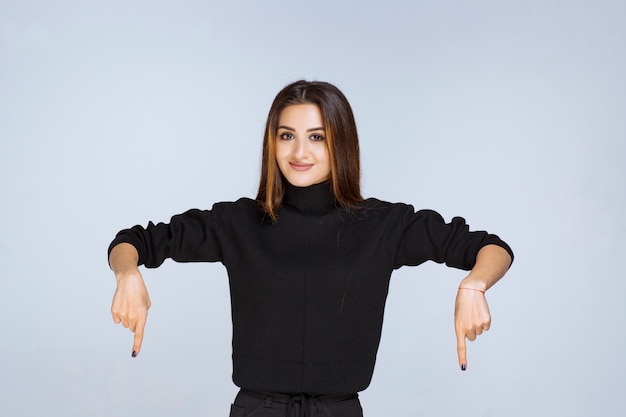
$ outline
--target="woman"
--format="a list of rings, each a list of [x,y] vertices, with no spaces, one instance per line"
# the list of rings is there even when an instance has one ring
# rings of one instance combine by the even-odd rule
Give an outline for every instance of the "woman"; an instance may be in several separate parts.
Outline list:
[[[167,257],[181,262],[223,262],[229,274],[233,321],[233,380],[241,389],[231,408],[231,416],[277,417],[299,415],[340,416],[363,416],[357,394],[370,384],[381,333],[384,306],[392,271],[404,265],[417,265],[429,260],[471,271],[459,286],[454,316],[460,369],[466,370],[465,339],[473,340],[490,326],[490,316],[484,292],[503,276],[513,260],[510,247],[496,236],[483,232],[470,232],[463,218],[455,218],[448,224],[433,210],[414,211],[412,206],[361,198],[358,136],[354,118],[346,97],[329,83],[299,81],[285,87],[276,97],[269,112],[264,136],[261,178],[257,198],[215,204],[211,210],[192,210],[172,218],[170,223],[135,227],[120,232],[109,247],[109,261],[118,281],[112,307],[113,319],[135,333],[132,356],[139,354],[150,300],[137,265],[157,268]]]

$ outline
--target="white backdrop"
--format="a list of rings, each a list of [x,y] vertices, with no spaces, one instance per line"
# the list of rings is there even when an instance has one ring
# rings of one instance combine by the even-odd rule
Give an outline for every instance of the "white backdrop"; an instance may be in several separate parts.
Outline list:
[[[618,1],[328,1],[20,1],[2,0],[0,8],[0,412],[4,416],[226,416],[237,387],[231,383],[229,297],[225,270],[220,264],[167,264],[144,273],[153,303],[140,358],[131,359],[132,335],[109,318],[115,280],[106,263],[106,246],[120,228],[162,220],[191,207],[208,208],[215,202],[256,195],[264,120],[274,95],[286,84],[300,78],[330,81],[343,90],[353,105],[361,135],[364,195],[437,210],[447,218],[463,215],[473,228],[494,231],[512,245],[517,258],[507,277],[487,294],[494,318],[491,330],[468,347],[469,371],[458,370],[452,317],[455,289],[464,273],[433,264],[398,270],[392,279],[382,342],[372,385],[361,396],[366,416],[623,416],[626,387],[624,276],[626,180],[626,3]]]

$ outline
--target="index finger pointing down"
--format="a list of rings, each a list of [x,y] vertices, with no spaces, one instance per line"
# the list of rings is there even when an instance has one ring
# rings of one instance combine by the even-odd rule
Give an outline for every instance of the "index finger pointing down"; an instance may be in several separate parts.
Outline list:
[[[465,334],[461,331],[457,329],[456,333],[457,343],[457,349],[459,365],[461,370],[465,371],[467,367],[466,350],[466,343],[465,338],[466,340]]]
[[[138,355],[141,349],[146,321],[145,319],[144,319],[137,322],[134,334],[134,341],[132,355],[134,358]]]

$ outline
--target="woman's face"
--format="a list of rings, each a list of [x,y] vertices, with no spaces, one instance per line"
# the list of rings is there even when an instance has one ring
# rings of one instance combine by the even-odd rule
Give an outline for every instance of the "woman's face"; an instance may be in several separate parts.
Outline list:
[[[276,159],[281,172],[290,184],[300,187],[305,187],[323,182],[330,178],[331,170],[330,158],[325,136],[325,128],[319,106],[312,104],[298,104],[289,106],[282,110],[279,116],[276,138]]]

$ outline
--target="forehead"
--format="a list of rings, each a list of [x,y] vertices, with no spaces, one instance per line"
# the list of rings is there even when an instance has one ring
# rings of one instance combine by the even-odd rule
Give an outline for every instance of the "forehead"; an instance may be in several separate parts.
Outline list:
[[[296,104],[285,107],[279,114],[278,123],[279,126],[288,126],[292,127],[303,126],[305,125],[309,127],[315,126],[316,127],[323,127],[323,116],[318,105],[306,103],[308,104]]]

